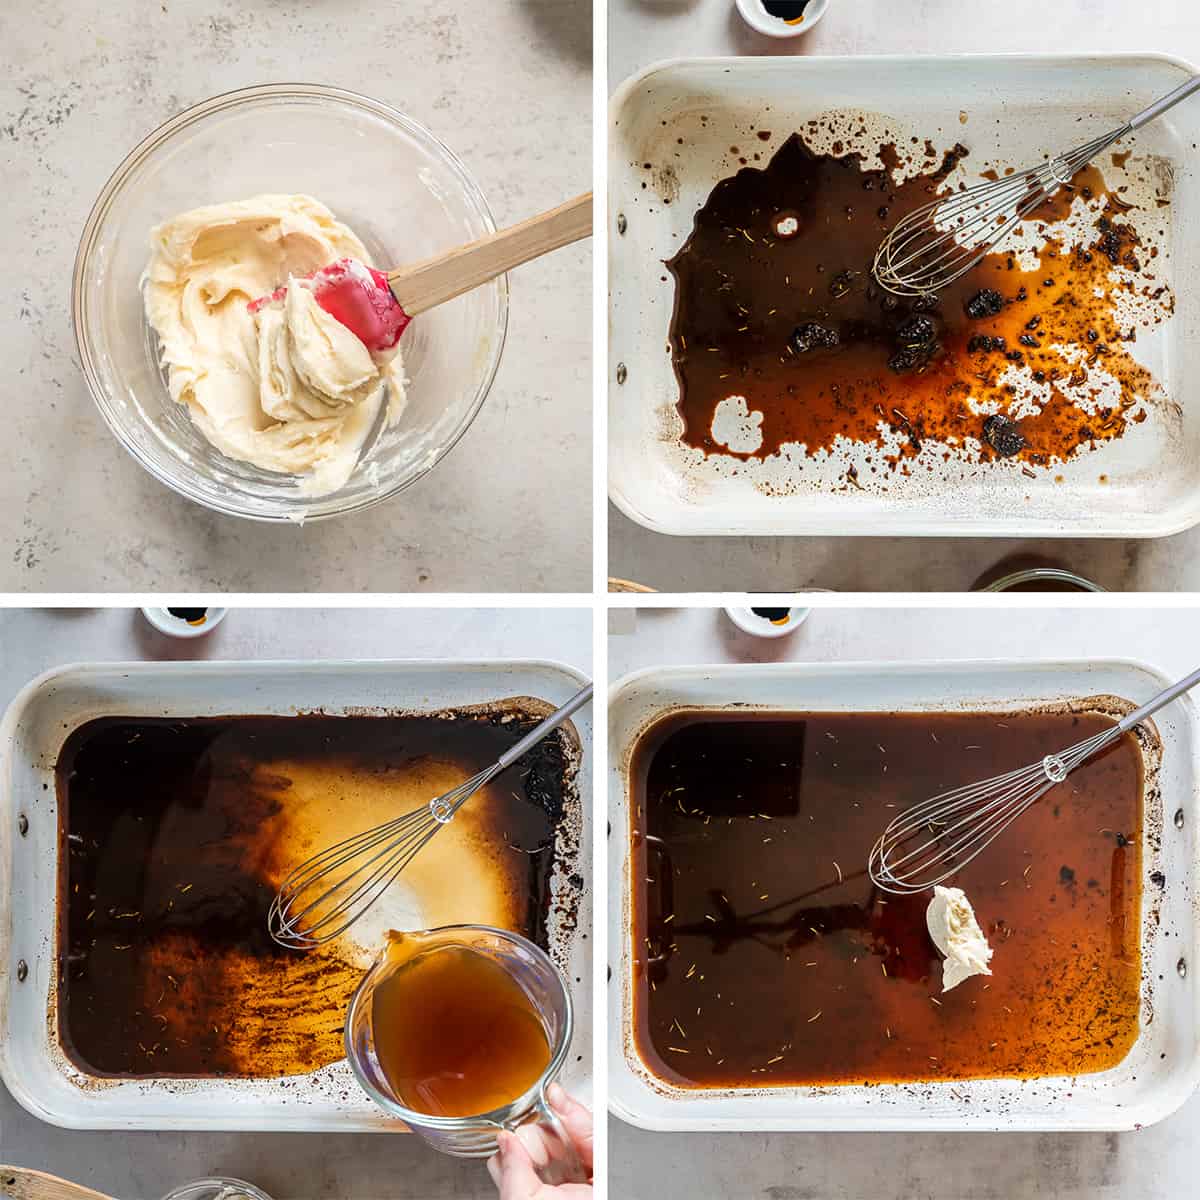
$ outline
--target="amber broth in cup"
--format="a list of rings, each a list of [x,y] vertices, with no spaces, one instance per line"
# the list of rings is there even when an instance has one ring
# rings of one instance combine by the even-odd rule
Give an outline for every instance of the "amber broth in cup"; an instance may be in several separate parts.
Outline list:
[[[380,1068],[403,1105],[417,1112],[440,1117],[468,1117],[495,1111],[511,1104],[536,1084],[550,1063],[551,1050],[543,1023],[526,992],[499,963],[487,955],[461,945],[422,949],[419,936],[395,935],[387,953],[396,960],[395,970],[374,991],[371,1014],[375,1048]]]

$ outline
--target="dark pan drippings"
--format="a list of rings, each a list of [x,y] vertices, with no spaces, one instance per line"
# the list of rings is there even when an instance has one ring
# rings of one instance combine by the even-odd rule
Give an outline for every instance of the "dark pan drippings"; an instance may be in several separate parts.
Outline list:
[[[924,924],[928,898],[881,895],[865,873],[870,845],[900,808],[963,783],[984,779],[1063,749],[1111,724],[1106,716],[1053,714],[676,714],[650,728],[636,747],[632,764],[634,1035],[639,1055],[657,1077],[683,1087],[757,1087],[1075,1074],[1107,1069],[1124,1058],[1139,1031],[1142,751],[1130,735],[1075,772],[952,882],[964,889],[994,950],[992,978],[972,978],[943,995],[941,961]]]
[[[869,270],[883,234],[903,215],[930,201],[966,149],[959,146],[915,177],[895,185],[888,170],[864,170],[860,154],[815,155],[797,133],[787,140],[765,168],[749,167],[718,183],[699,212],[687,243],[668,264],[677,287],[669,340],[680,391],[683,442],[707,453],[764,459],[791,443],[805,445],[808,454],[833,447],[837,438],[880,446],[881,428],[897,433],[901,448],[872,456],[869,480],[850,469],[845,486],[884,481],[893,473],[959,455],[967,460],[1005,457],[1044,466],[1122,435],[1129,422],[1142,422],[1155,391],[1153,376],[1132,357],[1117,315],[1116,297],[1131,292],[1154,298],[1165,316],[1171,297],[1145,269],[1153,256],[1121,214],[1129,207],[1108,189],[1093,166],[1028,219],[1041,227],[1065,217],[1073,200],[1082,196],[1093,213],[1085,243],[1071,250],[1046,239],[1036,271],[1022,271],[1015,257],[1000,251],[936,296],[901,300],[879,289]],[[713,438],[713,417],[722,401],[739,396],[761,417],[762,446],[748,455]],[[1022,416],[1028,395],[1000,377],[1012,365],[1030,369],[1040,411]],[[1119,381],[1120,401],[1104,397],[1097,367]],[[1117,265],[1136,273],[1130,283],[1108,278]],[[899,162],[894,146],[879,150],[889,168]],[[1079,400],[1099,402],[1090,413]]]
[[[69,736],[58,763],[58,790],[63,836],[59,1019],[62,1042],[70,1056],[90,1074],[150,1076],[277,1076],[309,1072],[343,1058],[342,1031],[347,1003],[364,972],[361,957],[340,940],[305,955],[276,946],[266,932],[268,906],[286,872],[324,845],[405,811],[482,769],[532,727],[533,719],[500,710],[444,717],[236,717],[188,720],[106,718],[89,723]],[[485,891],[490,912],[454,913],[452,920],[488,920],[522,933],[546,947],[550,888],[568,786],[564,743],[557,735],[498,778],[419,857],[409,871],[425,871],[422,902],[441,915],[473,888]],[[466,841],[479,848],[447,869],[428,857],[460,854]]]

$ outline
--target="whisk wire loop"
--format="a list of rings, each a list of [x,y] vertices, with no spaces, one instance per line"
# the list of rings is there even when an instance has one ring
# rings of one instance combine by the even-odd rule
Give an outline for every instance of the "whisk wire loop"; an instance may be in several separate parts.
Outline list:
[[[1121,126],[1031,168],[977,186],[949,191],[901,219],[884,239],[876,255],[873,270],[877,283],[894,294],[914,297],[933,293],[955,281],[975,266],[1026,217],[1063,186],[1069,186],[1076,173],[1111,145],[1152,121],[1200,89],[1200,74],[1195,74],[1146,107]]]
[[[425,807],[344,840],[317,855],[291,873],[280,888],[269,914],[269,926],[273,939],[310,948],[336,938],[378,899],[403,869],[441,827],[452,819],[464,802],[498,773],[494,764],[451,791],[434,799]]]
[[[1074,769],[1200,683],[1200,667],[1151,698],[1112,725],[1056,755],[1045,755],[1040,762],[982,781],[955,788],[903,810],[888,825],[869,853],[868,872],[874,884],[883,891],[900,895],[919,894],[946,880],[986,850],[1016,819],[1054,787],[1064,782]],[[1186,87],[1200,91],[1200,76]]]
[[[467,801],[592,698],[590,683],[494,761],[465,782],[406,814],[344,839],[316,854],[287,874],[268,911],[268,929],[272,938],[285,947],[304,950],[316,948],[340,936],[377,902],[420,851],[457,813]]]
[[[883,239],[873,262],[873,275],[882,288],[898,295],[916,297],[939,291],[971,270],[1023,221],[1061,188],[1069,185],[1081,168],[1132,130],[1128,123],[1065,154],[1058,155],[1028,169],[971,187],[948,191],[904,216]]]
[[[992,778],[947,791],[903,811],[890,824],[872,848],[868,864],[871,878],[880,889],[895,894],[916,894],[943,882],[981,854],[1025,811],[1066,778],[1074,768],[1122,735],[1122,725],[1115,725],[1056,755],[1047,755],[1039,762]]]

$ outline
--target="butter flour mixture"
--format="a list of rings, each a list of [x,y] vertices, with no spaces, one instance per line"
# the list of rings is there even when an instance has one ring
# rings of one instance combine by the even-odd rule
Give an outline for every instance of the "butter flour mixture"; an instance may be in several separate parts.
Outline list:
[[[222,454],[269,471],[301,476],[303,493],[316,496],[336,491],[348,481],[385,403],[387,424],[396,422],[406,404],[403,365],[396,349],[372,353],[354,334],[318,304],[305,277],[336,260],[348,258],[370,263],[360,239],[319,202],[304,195],[264,194],[246,200],[201,207],[175,217],[152,230],[152,255],[143,280],[146,315],[157,333],[173,399],[186,406],[196,426]],[[249,304],[286,284],[286,294],[251,313]]]
[[[943,957],[943,993],[947,992],[974,975],[991,975],[989,964],[993,955],[993,951],[979,925],[972,906],[962,889],[934,886],[934,896],[927,909],[927,927],[932,940]]]

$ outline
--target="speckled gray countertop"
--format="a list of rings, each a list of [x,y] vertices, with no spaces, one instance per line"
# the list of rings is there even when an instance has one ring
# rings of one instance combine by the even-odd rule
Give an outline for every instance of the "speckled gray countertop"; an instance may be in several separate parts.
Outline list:
[[[253,591],[577,591],[591,584],[591,243],[569,248],[514,272],[507,349],[492,394],[467,436],[433,473],[401,496],[366,513],[305,528],[274,528],[219,516],[176,496],[145,473],[113,438],[97,412],[77,364],[70,315],[70,279],[78,237],[100,187],[135,143],[179,110],[221,92],[258,83],[301,80],[356,89],[398,107],[443,137],[478,179],[500,225],[514,223],[588,189],[591,179],[592,0],[37,0],[32,4],[0,4],[0,164],[7,213],[0,248],[8,282],[0,303],[0,345],[5,413],[5,469],[0,475],[0,591],[135,591],[161,589]]]
[[[0,712],[27,681],[49,668],[71,662],[174,659],[499,658],[555,659],[589,672],[592,659],[591,610],[387,609],[234,610],[206,637],[192,641],[169,639],[151,629],[135,609],[0,610]],[[157,1200],[173,1187],[203,1176],[222,1173],[251,1181],[279,1200],[494,1200],[495,1192],[483,1164],[443,1157],[406,1134],[336,1135],[69,1131],[44,1124],[23,1111],[0,1084],[0,1162],[52,1172],[123,1200]]]
[[[1062,1200],[1182,1200],[1195,1196],[1200,1156],[1200,1097],[1194,1096],[1177,1113],[1149,1129],[1127,1133],[736,1134],[653,1134],[609,1118],[612,1200]],[[1100,612],[1065,608],[1027,608],[996,613],[978,608],[907,608],[814,610],[805,624],[788,637],[772,641],[741,634],[719,609],[641,609],[631,631],[625,612],[609,614],[623,632],[609,638],[609,679],[649,666],[705,663],[899,661],[934,657],[952,660],[995,656],[1050,659],[1129,657],[1181,678],[1200,661],[1200,637],[1194,609],[1115,608]]]
[[[964,52],[1159,52],[1200,62],[1200,11],[1191,0],[1155,0],[1139,5],[1120,0],[1009,0],[1005,4],[978,0],[831,0],[828,13],[809,35],[779,42],[751,32],[728,0],[610,0],[610,91],[635,71],[664,58],[728,54],[918,54]],[[1194,590],[1200,587],[1200,528],[1170,538],[1153,541],[771,538],[673,538],[647,531],[609,505],[609,574],[666,591],[785,590],[814,587],[846,591],[965,591],[989,568],[1014,553],[1034,554],[1072,568],[1110,590]]]

